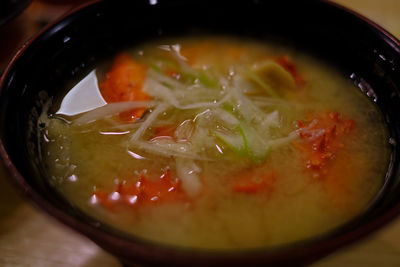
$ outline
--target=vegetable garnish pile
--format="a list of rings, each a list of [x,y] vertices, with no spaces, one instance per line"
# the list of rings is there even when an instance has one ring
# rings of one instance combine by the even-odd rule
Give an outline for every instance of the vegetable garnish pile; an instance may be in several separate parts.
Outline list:
[[[167,166],[159,176],[148,178],[146,173],[137,174],[132,183],[126,181],[109,190],[96,189],[92,196],[92,202],[101,204],[111,210],[116,202],[134,206],[175,201],[187,201],[201,194],[205,190],[201,177],[202,173],[201,162],[224,161],[228,164],[234,162],[246,162],[248,166],[255,170],[266,163],[271,151],[285,145],[293,146],[300,151],[304,158],[304,168],[310,170],[314,177],[321,177],[327,172],[329,164],[335,160],[335,155],[342,147],[340,140],[354,128],[354,121],[342,118],[340,113],[328,111],[325,116],[310,115],[302,121],[293,122],[293,128],[289,131],[279,131],[282,125],[279,107],[291,108],[290,96],[304,89],[306,82],[288,55],[272,58],[266,58],[256,62],[234,65],[224,70],[214,66],[196,64],[198,50],[207,50],[205,48],[193,46],[184,49],[178,45],[161,46],[159,55],[149,59],[141,61],[126,53],[117,55],[99,86],[107,105],[84,114],[73,121],[77,125],[86,125],[105,117],[119,123],[114,128],[130,135],[126,144],[127,150],[138,158],[145,159],[147,154],[174,159],[174,166]],[[267,194],[273,190],[275,181],[280,178],[275,170],[265,173],[251,171],[233,181],[227,188],[239,194]],[[241,58],[241,48],[232,46],[226,53],[225,57]]]

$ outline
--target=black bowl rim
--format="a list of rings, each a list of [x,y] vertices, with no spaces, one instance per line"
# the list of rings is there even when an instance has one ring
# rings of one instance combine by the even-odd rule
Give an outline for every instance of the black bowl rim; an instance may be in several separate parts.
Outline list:
[[[105,231],[100,231],[94,226],[78,220],[52,204],[32,188],[25,180],[9,157],[2,140],[0,140],[0,156],[9,174],[9,180],[33,205],[49,214],[54,218],[91,239],[107,250],[124,260],[130,261],[134,256],[145,262],[147,258],[152,262],[155,258],[157,262],[168,262],[178,264],[184,264],[199,265],[222,262],[229,262],[235,265],[240,265],[252,263],[277,263],[282,260],[286,262],[294,259],[302,259],[306,262],[311,262],[329,254],[343,246],[365,237],[393,220],[400,212],[400,202],[395,205],[378,217],[350,231],[344,232],[327,240],[319,240],[304,247],[296,247],[270,253],[268,251],[235,255],[223,253],[214,254],[181,250],[176,250],[172,247],[168,248],[152,244],[135,243],[127,239],[123,240]],[[53,22],[49,24],[23,44],[9,62],[0,77],[0,91],[3,90],[5,81],[13,66],[29,46],[54,26],[70,16],[93,4],[101,2],[103,0],[92,0],[70,10]],[[321,2],[341,10],[356,18],[379,34],[381,38],[400,54],[400,41],[378,24],[355,11],[329,0],[319,0]],[[122,252],[120,248],[127,248]]]

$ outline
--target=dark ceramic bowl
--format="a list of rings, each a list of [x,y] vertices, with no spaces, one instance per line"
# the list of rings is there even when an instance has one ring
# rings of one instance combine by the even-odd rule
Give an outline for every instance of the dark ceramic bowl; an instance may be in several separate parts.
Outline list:
[[[182,0],[139,0],[135,1],[111,1],[97,2],[81,7],[47,28],[23,46],[6,69],[0,81],[0,134],[1,138],[0,149],[1,156],[10,173],[11,180],[38,206],[53,216],[91,239],[126,263],[182,265],[225,265],[306,264],[318,259],[344,245],[356,240],[381,227],[396,216],[400,210],[399,164],[400,100],[400,48],[399,41],[375,24],[356,14],[328,2],[312,1],[290,1],[244,0],[240,1]],[[37,137],[31,126],[36,125],[37,116],[41,111],[39,92],[45,90],[50,97],[56,95],[68,81],[82,78],[100,61],[119,50],[155,38],[199,33],[224,34],[276,41],[303,49],[337,66],[343,75],[354,81],[354,90],[360,89],[378,106],[383,113],[390,132],[389,144],[391,156],[383,188],[373,205],[363,214],[339,229],[314,239],[271,250],[265,249],[237,252],[212,252],[187,250],[164,246],[125,236],[82,213],[46,183],[46,170],[38,159]]]

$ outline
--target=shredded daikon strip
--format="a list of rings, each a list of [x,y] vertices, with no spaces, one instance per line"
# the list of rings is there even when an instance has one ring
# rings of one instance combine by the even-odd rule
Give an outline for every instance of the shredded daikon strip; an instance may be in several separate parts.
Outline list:
[[[184,121],[175,129],[174,136],[177,140],[188,140],[190,139],[194,129],[194,124],[193,120],[189,119]]]
[[[188,109],[207,108],[216,107],[220,106],[224,103],[228,101],[231,96],[230,94],[226,94],[223,98],[218,101],[212,102],[200,102],[192,104],[185,105],[181,105],[175,106],[178,108],[184,110]]]
[[[213,114],[227,126],[231,128],[236,127],[240,122],[235,116],[228,112],[220,108],[216,108],[218,109],[213,110]]]
[[[150,142],[142,141],[138,140],[133,143],[129,143],[129,147],[134,147],[143,150],[148,153],[169,158],[173,157],[174,158],[183,158],[196,160],[207,161],[213,161],[213,159],[201,156],[196,154],[191,151],[184,148],[182,150],[182,146],[174,146],[176,147],[164,145],[160,143],[156,142]]]
[[[114,130],[113,129],[125,131],[126,130],[134,130],[140,127],[143,122],[139,121],[135,121],[135,123],[128,123],[114,124],[106,128],[112,130]]]
[[[143,121],[135,121],[135,123],[113,124],[106,128],[111,130],[115,129],[123,131],[128,130],[135,130],[140,127],[143,123]],[[157,127],[169,124],[162,121],[157,121],[152,124],[153,127]]]
[[[124,111],[137,108],[150,108],[158,104],[156,101],[128,101],[130,102],[125,102],[109,103],[104,106],[87,112],[72,122],[77,125],[87,124],[93,122],[97,120],[111,117],[116,115]]]
[[[241,91],[240,87],[234,84],[231,88],[234,97],[236,98],[237,102],[237,109],[241,114],[243,117],[248,119],[253,117],[253,115],[248,104],[248,102],[247,100]]]
[[[187,193],[188,196],[193,197],[194,197],[200,193],[202,189],[202,184],[199,177],[199,173],[201,172],[201,168],[199,168],[193,160],[189,159],[176,158],[175,163],[176,161],[176,167],[177,175],[180,180],[181,181],[183,190]]]
[[[142,90],[147,93],[151,96],[157,99],[162,99],[166,102],[173,106],[178,106],[179,104],[178,100],[176,98],[169,88],[156,81],[152,79],[148,78],[145,82]]]
[[[136,132],[131,136],[130,141],[132,142],[138,140],[143,134],[152,124],[157,118],[159,115],[170,107],[168,104],[164,103],[157,105],[156,107],[145,120]]]
[[[288,136],[272,140],[271,140],[267,143],[273,147],[275,147],[287,144],[296,139],[300,137],[300,132],[305,133],[307,133],[311,135],[311,140],[312,140],[321,136],[325,133],[325,129],[311,129],[316,125],[317,121],[317,120],[314,119],[307,127],[301,128],[291,132]]]
[[[238,103],[237,107],[237,111],[241,114],[244,119],[250,123],[252,123],[259,124],[263,122],[264,118],[265,114],[266,115],[264,111],[253,104],[253,102],[246,97],[238,86],[238,82],[235,76],[233,83],[232,90],[236,99]]]
[[[279,114],[278,110],[276,110],[266,115],[261,122],[262,126],[269,127],[278,127],[280,123],[279,120]]]
[[[324,129],[305,129],[303,128],[301,132],[304,134],[306,134],[310,135],[309,140],[314,140],[320,137],[326,133],[326,130]]]
[[[311,129],[316,125],[317,121],[317,120],[314,119],[307,127],[301,128],[291,132],[288,136],[281,138],[272,140],[268,142],[268,145],[275,147],[286,144],[298,138],[299,138],[300,132],[307,134],[310,134],[310,140],[314,140],[319,137],[323,135],[326,131],[323,129]]]
[[[262,109],[255,105],[253,101],[244,95],[241,90],[238,86],[239,82],[239,78],[234,78],[233,83],[234,96],[235,96],[239,104],[237,106],[237,111],[250,123],[255,125],[254,127],[256,131],[260,134],[264,134],[269,131],[269,128],[274,127],[279,127],[280,123],[279,118],[279,112],[276,110],[270,113],[267,113]]]
[[[179,65],[181,69],[183,72],[195,75],[197,74],[195,70],[187,64],[186,59],[186,58],[181,55],[180,50],[180,46],[178,45],[172,45],[169,51],[170,51],[172,56],[176,61]]]
[[[157,81],[160,83],[165,83],[171,86],[175,89],[186,89],[186,86],[182,83],[177,80],[166,75],[161,74],[151,69],[147,72],[147,78],[150,79]]]
[[[294,131],[288,134],[288,136],[272,140],[268,141],[267,144],[273,148],[279,147],[279,146],[288,144],[292,141],[297,139],[299,136],[299,131],[297,130]]]
[[[219,106],[229,100],[231,96],[229,93],[225,94],[220,100],[216,100],[209,102],[198,102],[191,104],[185,105],[181,105],[172,90],[165,86],[149,78],[148,78],[145,83],[143,90],[150,95],[156,98],[160,98],[167,102],[171,105],[179,109],[185,110],[190,109],[204,108],[213,107]],[[183,99],[187,102],[189,100]]]

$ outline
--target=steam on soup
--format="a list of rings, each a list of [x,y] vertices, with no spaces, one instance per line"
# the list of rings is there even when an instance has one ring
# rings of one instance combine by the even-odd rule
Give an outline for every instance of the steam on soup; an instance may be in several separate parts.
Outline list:
[[[227,38],[197,38],[176,40],[162,44],[149,43],[118,55],[89,75],[65,96],[58,112],[41,115],[43,139],[44,159],[50,174],[49,180],[70,202],[99,220],[124,232],[151,241],[183,247],[210,249],[242,249],[275,246],[314,237],[340,226],[364,211],[382,186],[388,159],[387,134],[380,114],[373,104],[335,70],[315,59],[301,53],[266,44]]]

